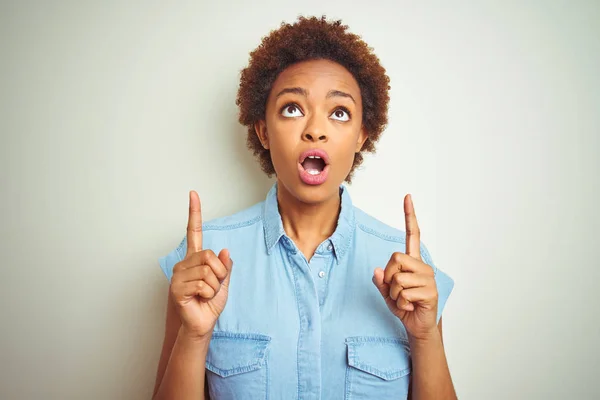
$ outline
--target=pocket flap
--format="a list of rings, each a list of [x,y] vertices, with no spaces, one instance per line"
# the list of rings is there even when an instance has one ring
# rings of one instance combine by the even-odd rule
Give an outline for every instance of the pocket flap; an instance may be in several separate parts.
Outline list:
[[[206,368],[210,371],[222,377],[238,374],[255,370],[260,368],[264,365],[267,349],[271,338],[265,335],[222,332],[213,332],[206,361]]]
[[[346,339],[348,361],[348,365],[362,371],[376,376],[384,380],[393,380],[408,375],[411,371],[410,348],[407,340],[399,338],[366,337],[352,337]]]

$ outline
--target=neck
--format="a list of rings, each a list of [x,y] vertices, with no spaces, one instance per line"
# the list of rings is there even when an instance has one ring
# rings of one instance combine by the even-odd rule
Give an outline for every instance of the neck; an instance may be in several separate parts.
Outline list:
[[[341,200],[338,191],[333,195],[322,202],[311,204],[305,203],[299,200],[286,190],[282,184],[278,183],[277,199],[284,229],[287,235],[301,247],[312,249],[312,251],[324,240],[332,235],[336,228],[338,218],[341,204]]]

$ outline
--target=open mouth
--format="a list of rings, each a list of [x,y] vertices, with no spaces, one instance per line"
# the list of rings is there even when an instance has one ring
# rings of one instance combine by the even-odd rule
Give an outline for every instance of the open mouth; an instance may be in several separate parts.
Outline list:
[[[300,156],[298,165],[300,178],[305,184],[312,185],[319,185],[325,182],[327,179],[329,168],[329,156],[323,149],[313,149],[305,152]]]
[[[309,156],[305,158],[305,159],[301,164],[305,171],[311,175],[317,175],[321,173],[325,169],[326,163],[321,157],[312,155],[314,156]]]

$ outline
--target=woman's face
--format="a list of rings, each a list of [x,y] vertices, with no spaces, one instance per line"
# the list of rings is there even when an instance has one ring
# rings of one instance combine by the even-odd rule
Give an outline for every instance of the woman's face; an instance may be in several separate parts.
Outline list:
[[[362,125],[362,99],[358,84],[350,72],[337,63],[326,60],[311,60],[292,65],[286,69],[278,76],[271,89],[266,108],[266,120],[258,122],[254,127],[263,145],[269,149],[279,183],[298,200],[307,203],[318,203],[338,194],[338,189],[349,173],[353,163],[355,153],[359,151],[367,137]]]

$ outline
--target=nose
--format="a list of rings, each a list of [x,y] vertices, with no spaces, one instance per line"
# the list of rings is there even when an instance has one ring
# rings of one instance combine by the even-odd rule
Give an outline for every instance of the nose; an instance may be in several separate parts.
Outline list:
[[[323,141],[327,141],[327,135],[323,126],[317,120],[314,116],[306,127],[302,135],[302,139],[305,141],[312,142]]]

